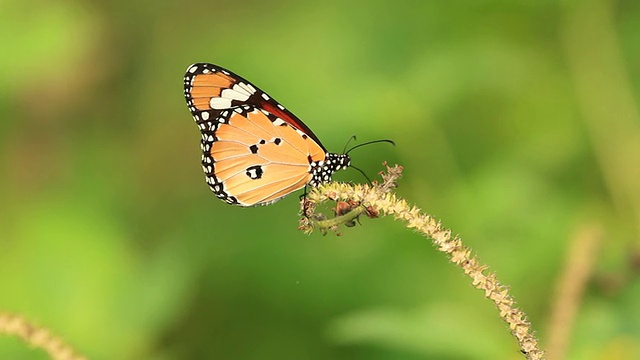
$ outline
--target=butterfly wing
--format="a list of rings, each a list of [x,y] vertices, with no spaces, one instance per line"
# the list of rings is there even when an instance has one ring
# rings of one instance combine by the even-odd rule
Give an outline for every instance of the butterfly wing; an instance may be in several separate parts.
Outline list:
[[[312,179],[311,165],[324,161],[326,152],[313,133],[298,119],[263,92],[237,75],[210,64],[196,64],[189,67],[185,76],[185,94],[187,103],[202,134],[202,163],[208,185],[217,196],[228,203],[242,206],[265,205],[273,203],[286,195],[303,187]]]
[[[226,69],[209,63],[195,63],[188,68],[184,79],[184,91],[188,106],[194,117],[202,116],[206,117],[223,110],[245,105],[251,105],[257,108],[262,109],[278,117],[314,140],[322,149],[326,151],[317,136],[299,119],[278,102],[250,82]]]

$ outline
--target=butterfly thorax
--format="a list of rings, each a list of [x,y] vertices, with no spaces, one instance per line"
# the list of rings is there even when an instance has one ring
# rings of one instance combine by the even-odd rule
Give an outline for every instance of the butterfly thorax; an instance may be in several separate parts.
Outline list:
[[[309,185],[315,187],[331,181],[331,176],[338,170],[347,168],[350,164],[350,157],[346,154],[327,153],[324,160],[310,163],[311,168],[310,172],[312,176],[311,180],[309,181]]]

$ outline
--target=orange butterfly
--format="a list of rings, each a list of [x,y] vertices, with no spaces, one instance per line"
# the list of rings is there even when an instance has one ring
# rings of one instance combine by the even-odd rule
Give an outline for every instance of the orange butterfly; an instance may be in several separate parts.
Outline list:
[[[241,77],[221,67],[206,63],[195,63],[187,69],[184,79],[184,92],[187,104],[201,132],[202,164],[208,185],[217,197],[228,203],[242,206],[269,205],[306,185],[315,186],[330,181],[333,173],[350,165],[350,157],[346,154],[329,153],[309,128],[293,114],[264,92]]]

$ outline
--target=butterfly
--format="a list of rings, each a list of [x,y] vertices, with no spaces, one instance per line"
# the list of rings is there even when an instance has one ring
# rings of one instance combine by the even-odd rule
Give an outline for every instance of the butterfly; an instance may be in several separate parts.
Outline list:
[[[188,107],[201,133],[202,165],[208,185],[216,196],[227,203],[242,206],[269,205],[289,194],[308,185],[314,187],[330,181],[334,172],[350,166],[350,155],[328,152],[317,137],[301,120],[270,96],[248,81],[226,69],[209,63],[197,63],[188,67],[184,79],[184,93]]]

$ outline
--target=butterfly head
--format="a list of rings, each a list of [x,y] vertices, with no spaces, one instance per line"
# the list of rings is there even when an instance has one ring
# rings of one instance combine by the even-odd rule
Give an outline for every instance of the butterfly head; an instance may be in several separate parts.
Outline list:
[[[345,169],[350,166],[350,157],[346,154],[327,153],[324,160],[310,163],[312,177],[308,184],[315,187],[331,181],[331,176],[337,171],[341,169]]]

